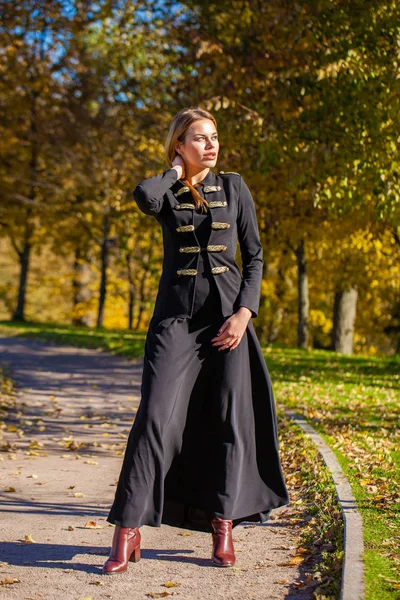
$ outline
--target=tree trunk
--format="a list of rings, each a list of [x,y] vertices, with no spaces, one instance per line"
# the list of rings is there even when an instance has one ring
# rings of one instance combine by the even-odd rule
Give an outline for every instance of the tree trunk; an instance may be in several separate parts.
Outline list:
[[[73,312],[72,323],[75,325],[91,326],[91,316],[87,309],[87,303],[92,299],[92,293],[88,286],[92,278],[92,272],[85,256],[81,248],[77,247],[75,251],[73,287]]]
[[[34,227],[32,220],[32,210],[29,206],[26,216],[25,233],[22,250],[18,252],[20,264],[20,273],[17,305],[13,315],[13,319],[19,321],[25,321],[25,305],[28,273],[30,264],[30,256],[32,245],[32,238]],[[37,102],[39,93],[35,90],[32,95],[30,117],[30,134],[31,142],[29,168],[30,180],[28,198],[34,203],[36,197],[37,167],[39,147],[37,137]]]
[[[275,291],[276,296],[278,300],[275,310],[272,311],[272,317],[269,326],[267,341],[268,344],[272,344],[277,340],[283,320],[285,312],[284,303],[284,297],[287,289],[286,274],[283,265],[283,260],[281,260],[278,269],[277,274],[278,276]],[[283,259],[288,251],[287,247],[283,247],[281,255]]]
[[[307,268],[304,239],[295,250],[298,272],[298,347],[307,349],[309,340],[309,330],[308,326],[309,312],[309,296],[308,283]]]
[[[134,308],[136,297],[136,293],[131,262],[132,253],[131,251],[127,251],[125,256],[126,260],[127,268],[129,289],[128,290],[128,327],[131,331],[133,327],[133,318]]]
[[[109,255],[108,235],[109,233],[109,218],[107,214],[103,218],[103,236],[101,248],[101,277],[99,293],[99,302],[97,320],[97,326],[103,326],[104,318],[104,308],[106,296],[107,284],[107,271]]]
[[[18,294],[17,304],[13,316],[13,320],[22,322],[25,321],[25,314],[24,316],[25,307],[27,280],[30,260],[31,244],[26,242],[23,247],[22,252],[19,253],[20,271]]]
[[[343,290],[340,290],[335,293],[332,337],[332,349],[337,352],[345,354],[352,354],[353,346],[354,322],[355,324],[357,297],[357,290],[355,286],[349,287]]]

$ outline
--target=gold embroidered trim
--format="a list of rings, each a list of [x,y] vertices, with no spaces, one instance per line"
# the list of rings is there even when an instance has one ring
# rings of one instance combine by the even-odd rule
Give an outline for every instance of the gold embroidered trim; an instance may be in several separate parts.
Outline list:
[[[219,191],[222,189],[221,186],[204,186],[203,190],[205,194],[206,193],[209,193]]]
[[[184,225],[176,228],[176,231],[179,232],[185,232],[194,231],[195,229],[194,225]]]
[[[211,228],[217,230],[230,228],[230,224],[229,223],[221,222],[214,222],[211,224]]]
[[[177,210],[188,209],[195,209],[195,205],[191,203],[183,203],[175,205],[175,209]]]
[[[191,191],[189,190],[191,189],[187,186],[183,186],[175,193],[175,197],[178,197],[184,193]]]
[[[221,252],[226,250],[228,246],[224,245],[208,245],[207,247],[207,251],[210,252]]]
[[[240,174],[236,172],[230,172],[220,171],[219,174],[235,174],[240,176]]]
[[[198,246],[189,246],[185,247],[180,247],[179,250],[182,253],[196,253],[200,252],[200,247]]]
[[[212,274],[218,274],[223,273],[229,271],[229,267],[225,266],[219,266],[217,267],[213,267],[211,270]]]
[[[182,270],[177,270],[177,274],[180,275],[197,275],[197,270],[195,269],[180,269]]]
[[[208,202],[208,207],[211,208],[224,207],[228,205],[229,204],[225,201],[211,201],[213,202]]]

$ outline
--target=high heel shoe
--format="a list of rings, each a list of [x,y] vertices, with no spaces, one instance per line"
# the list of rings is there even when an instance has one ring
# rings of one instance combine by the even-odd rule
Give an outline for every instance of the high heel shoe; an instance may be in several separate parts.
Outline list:
[[[111,574],[123,572],[127,570],[128,562],[138,562],[140,559],[140,547],[141,535],[138,527],[134,528],[125,528],[118,526],[116,526],[114,533],[111,552],[109,558],[104,565],[102,569],[103,573]]]
[[[214,564],[223,567],[229,567],[235,565],[235,557],[232,536],[232,520],[226,520],[215,517],[210,521],[213,529],[212,537],[213,543],[212,555],[211,557]]]

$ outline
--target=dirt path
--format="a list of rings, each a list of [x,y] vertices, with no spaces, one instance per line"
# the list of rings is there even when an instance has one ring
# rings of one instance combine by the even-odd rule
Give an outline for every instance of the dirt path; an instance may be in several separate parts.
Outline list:
[[[275,511],[275,519],[263,525],[240,525],[233,530],[237,560],[235,568],[219,569],[210,562],[211,534],[177,529],[164,525],[160,528],[142,527],[142,560],[136,564],[130,563],[127,573],[112,576],[102,575],[101,568],[109,552],[113,529],[105,520],[113,498],[127,436],[140,399],[142,360],[130,361],[99,351],[47,344],[31,339],[0,336],[0,362],[9,364],[19,388],[17,408],[8,415],[0,446],[0,493],[2,508],[0,519],[0,592],[3,597],[21,600],[130,599],[143,599],[173,595],[184,600],[233,599],[237,600],[308,599],[312,595],[296,588],[305,579],[298,566],[278,566],[290,561],[296,548],[296,528],[285,520],[283,512]],[[180,586],[168,588],[162,584],[174,580]],[[90,521],[95,522],[96,528],[84,527]],[[27,543],[25,536],[31,536],[36,543]],[[20,581],[8,584],[3,582],[14,578]]]

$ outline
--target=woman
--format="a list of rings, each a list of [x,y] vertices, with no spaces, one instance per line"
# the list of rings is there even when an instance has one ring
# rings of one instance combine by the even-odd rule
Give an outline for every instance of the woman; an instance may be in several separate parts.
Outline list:
[[[110,557],[102,568],[105,573],[125,572],[129,560],[136,562],[140,559],[140,525],[159,527],[163,524],[212,533],[213,547],[211,560],[217,566],[233,566],[235,559],[231,528],[244,521],[265,522],[272,508],[287,504],[288,498],[279,460],[274,399],[269,376],[252,321],[258,311],[263,262],[254,203],[248,188],[239,174],[211,172],[217,161],[219,146],[216,121],[210,113],[197,107],[181,110],[173,119],[166,143],[166,157],[169,168],[163,173],[147,179],[135,188],[134,197],[140,209],[146,214],[154,216],[162,227],[164,250],[163,268],[154,310],[146,338],[140,405],[128,441],[114,501],[107,520],[116,525]],[[235,260],[239,240],[243,267],[241,272]]]

